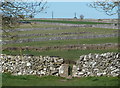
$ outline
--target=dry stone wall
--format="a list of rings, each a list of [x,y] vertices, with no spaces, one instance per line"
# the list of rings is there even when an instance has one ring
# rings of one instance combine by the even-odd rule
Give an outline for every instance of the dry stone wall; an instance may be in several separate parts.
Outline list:
[[[116,24],[100,24],[92,25],[92,27],[99,28],[106,28],[115,29],[119,29],[118,26],[117,22]]]
[[[69,45],[65,45],[57,46],[53,46],[39,47],[30,47],[32,46],[28,47],[30,46],[22,47],[4,47],[2,48],[3,52],[5,50],[14,51],[22,49],[20,50],[24,51],[28,51],[26,50],[32,51],[30,50],[35,51],[39,51],[37,52],[41,51],[54,50],[75,50],[73,49],[82,50],[89,50],[87,49],[92,50],[90,49],[94,50],[93,49],[97,50],[106,49],[118,49],[119,46],[120,48],[120,45],[117,43],[105,43],[103,44],[79,44],[71,45],[73,44]]]
[[[56,34],[52,33],[47,33],[43,34],[39,33],[35,34],[22,34],[16,36],[18,37],[24,37],[37,36],[54,36],[65,35],[78,34],[86,34],[91,32],[63,32],[61,33],[54,33]],[[2,35],[4,36],[2,37],[8,37],[6,36]]]
[[[114,76],[112,77],[119,76],[120,74],[120,53],[111,53],[107,52],[109,53],[98,54],[94,54],[84,55],[80,56],[80,58],[77,62],[76,65],[73,65],[73,76],[76,77],[80,77],[95,76]]]
[[[47,75],[51,75],[64,77],[68,77],[70,75],[73,77],[80,77],[97,76],[111,76],[115,77],[120,75],[120,53],[119,53],[107,52],[109,53],[97,54],[92,54],[84,55],[80,56],[80,59],[73,65],[72,69],[68,69],[70,68],[70,64],[65,64],[64,62],[66,61],[62,58],[61,58],[53,56],[54,57],[46,56],[35,56],[25,55],[21,56],[17,55],[18,56],[13,56],[9,55],[1,54],[0,59],[2,66],[2,73],[7,72],[9,72],[14,75],[36,75],[40,76]],[[68,73],[72,72],[71,74]]]
[[[4,44],[8,44],[9,42],[9,44],[16,43],[24,43],[22,42],[26,43],[24,42],[30,42],[41,41],[45,41],[58,40],[64,40],[77,39],[88,39],[92,38],[90,39],[95,38],[101,38],[114,37],[118,37],[119,36],[118,33],[112,33],[114,34],[109,34],[103,35],[105,34],[95,35],[81,36],[75,36],[77,35],[73,36],[64,36],[50,37],[45,37],[33,38],[23,39],[13,40],[15,41],[11,40],[5,40],[0,43]]]
[[[48,22],[38,22],[36,23],[47,24],[53,25],[51,24],[55,25],[59,25],[73,27],[87,27],[100,28],[107,28],[110,29],[108,28],[113,29],[119,29],[118,26],[119,26],[118,23],[110,24],[72,24],[58,23],[54,23],[50,22],[52,23]]]
[[[56,57],[52,57],[46,56],[47,57],[41,56],[26,56],[28,55],[22,56],[17,56],[5,55],[1,55],[2,63],[2,72],[9,72],[13,74],[14,75],[40,75],[38,76],[47,75],[52,75],[59,76],[59,71],[60,73],[59,68],[60,70],[62,63],[63,65],[63,58]]]

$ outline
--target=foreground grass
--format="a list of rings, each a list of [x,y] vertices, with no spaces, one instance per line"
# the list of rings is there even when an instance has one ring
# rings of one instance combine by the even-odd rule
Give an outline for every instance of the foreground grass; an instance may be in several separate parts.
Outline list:
[[[3,86],[119,86],[119,78],[115,77],[83,77],[79,78],[67,79],[59,77],[51,76],[45,76],[41,77],[33,76],[13,76],[9,74],[5,74],[4,72],[3,77]]]
[[[44,22],[57,23],[61,23],[74,24],[109,24],[111,23],[107,23],[95,22],[91,22],[79,21],[66,21],[54,20],[28,20],[26,21],[37,22]]]
[[[22,54],[27,54],[39,56],[41,55],[44,56],[59,56],[65,59],[66,60],[76,60],[74,61],[78,60],[81,55],[85,55],[90,53],[94,53],[92,54],[96,53],[100,53],[113,52],[118,52],[118,50],[116,49],[112,50],[114,49],[109,49],[111,50],[54,50],[42,51],[38,52],[40,51],[22,51]],[[1,52],[4,54],[8,54],[17,55],[21,53],[18,51],[7,51],[9,50]]]
[[[48,46],[56,46],[63,45],[78,44],[96,44],[111,43],[118,43],[118,37],[112,37],[110,38],[102,38],[88,39],[78,39],[64,40],[58,40],[48,41],[34,42],[23,43],[15,44],[11,44],[3,45],[4,48],[4,46],[7,47],[19,47],[26,46],[30,46],[34,47],[35,46],[39,47]]]

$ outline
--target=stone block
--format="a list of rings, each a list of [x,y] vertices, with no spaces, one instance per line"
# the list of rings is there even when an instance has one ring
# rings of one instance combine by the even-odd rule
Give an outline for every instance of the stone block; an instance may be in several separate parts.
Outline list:
[[[67,64],[62,64],[59,69],[59,75],[62,77],[68,77],[68,71],[69,65]]]

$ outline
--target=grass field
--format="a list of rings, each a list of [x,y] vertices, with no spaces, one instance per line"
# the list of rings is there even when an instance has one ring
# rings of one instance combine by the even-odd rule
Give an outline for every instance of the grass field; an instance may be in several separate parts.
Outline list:
[[[77,44],[96,44],[111,43],[118,43],[118,37],[112,37],[110,38],[102,38],[88,39],[81,39],[73,40],[75,39],[71,40],[73,39],[69,40],[59,40],[49,41],[35,42],[22,43],[18,44],[11,44],[3,45],[3,48],[5,46],[6,47],[10,47],[17,46],[15,47],[29,46],[36,46],[40,47],[49,46],[57,46],[62,45]]]
[[[56,25],[44,24],[38,24],[40,23],[36,24],[38,23],[34,24],[33,23],[31,24],[23,24],[18,27],[21,28],[48,28],[53,27],[51,28],[58,27],[65,27],[62,25]]]
[[[101,35],[105,34],[109,34],[116,33],[113,31],[119,31],[116,29],[112,30],[114,29],[109,29],[95,28],[70,28],[66,29],[54,30],[36,30],[32,29],[35,31],[28,31],[14,32],[9,33],[12,35],[25,34],[23,35],[28,34],[52,34],[54,35],[40,36],[33,36],[35,35],[31,36],[24,37],[20,37],[18,38],[24,39],[28,38],[32,38],[47,37],[53,37],[58,36],[56,37],[60,36],[58,37],[69,36],[85,36],[96,35],[100,35],[101,33]],[[79,33],[77,34],[69,34],[55,35],[53,34],[60,34],[61,33]]]
[[[40,77],[34,76],[12,76],[9,74],[3,74],[3,86],[9,86],[7,85],[12,86],[42,86],[40,85],[45,86],[119,86],[119,81],[120,79],[117,77],[84,77],[78,78],[68,79],[59,77],[49,76]]]
[[[53,33],[51,34],[55,33],[55,34],[59,33],[70,32],[68,33],[73,32],[83,32],[95,34],[106,34],[113,33],[115,32],[112,32],[116,30],[117,32],[117,29],[113,30],[114,29],[104,29],[104,30],[100,28],[68,28],[68,29],[54,30],[34,30],[33,28],[33,31],[26,31],[16,32],[12,32],[12,34],[18,34],[16,33],[24,34],[28,34],[39,33],[44,34],[49,33]]]
[[[119,84],[119,79],[116,77],[85,77],[69,79],[59,77],[49,76],[40,77],[34,76],[13,76],[9,74],[5,74],[4,72],[3,77],[3,86],[118,86]],[[83,34],[75,34],[73,35],[85,36],[92,35],[109,34],[118,33],[114,31],[118,31],[117,29],[113,29],[97,28],[82,28],[78,27],[72,28],[64,26],[57,25],[43,24],[37,24],[39,23],[35,24],[29,25],[31,24],[26,24],[20,25],[21,30],[22,29],[31,28],[53,28],[61,28],[63,29],[57,30],[35,30],[29,31],[15,32],[11,32],[12,35],[21,34],[35,34],[39,33],[43,34],[50,33],[55,34],[68,32],[72,33],[77,32],[75,33],[82,32],[87,32]],[[27,46],[36,47],[57,46],[67,45],[78,44],[95,44],[114,43],[118,43],[118,37],[109,37],[105,38],[101,38],[85,39],[79,39],[61,40],[44,41],[40,42],[41,41],[35,42],[31,42],[25,43],[25,42],[18,44],[8,44],[1,46],[4,47],[23,47]],[[65,59],[66,60],[73,60],[75,61],[79,59],[80,55],[83,55],[91,53],[99,53],[114,52],[118,52],[118,49],[110,49],[104,50],[106,49],[100,50],[77,50],[73,49],[75,50],[57,50],[39,51],[32,51],[34,50],[28,51],[22,51],[22,54],[42,55],[45,56],[60,56],[60,57]],[[29,21],[40,22],[51,22],[77,24],[107,24],[105,23],[87,22],[69,21],[57,21],[51,20],[53,21],[47,20],[31,20]],[[6,50],[1,52],[4,54],[9,54],[16,55],[20,54],[20,51],[12,51]],[[55,37],[58,35],[50,36],[38,36],[20,37],[23,38],[29,38],[46,37]],[[73,34],[68,34],[67,36],[71,36]],[[67,35],[59,35],[61,36],[65,36]],[[64,28],[65,27],[65,30]]]
[[[113,52],[118,52],[118,49],[111,49],[113,50],[110,49],[108,50],[55,50],[41,51],[37,52],[39,51],[22,51],[22,54],[27,54],[39,56],[41,55],[44,56],[59,56],[65,59],[66,60],[74,60],[75,61],[79,59],[80,55],[85,55],[90,53],[94,53],[92,54],[96,53],[100,53]],[[16,55],[20,54],[20,51],[3,51],[3,53],[8,54]]]
[[[74,24],[109,24],[111,23],[107,23],[95,22],[91,22],[79,21],[66,21],[54,20],[28,20],[26,21],[39,22],[44,22],[57,23],[61,23]]]
[[[22,35],[31,34],[31,36],[26,36],[22,37],[22,36],[17,39],[26,39],[30,38],[28,39],[38,38],[53,37],[64,37],[69,36],[67,37],[72,36],[84,36],[103,35],[117,33],[118,29],[113,29],[97,28],[88,28],[74,27],[76,28],[72,27],[70,27],[72,28],[63,26],[55,25],[51,25],[43,24],[37,25],[39,24],[33,24],[32,26],[29,24],[22,24],[24,25],[20,25],[20,28],[16,30],[23,29],[24,29],[28,28],[33,30],[28,31],[24,31],[10,32],[10,35],[14,36],[18,35]],[[40,29],[34,30],[34,28],[49,28],[47,29],[52,28],[61,28],[57,30],[57,29],[46,30],[42,29],[42,30]],[[34,36],[34,34],[49,34],[45,36]],[[76,34],[64,34],[66,33],[78,33]],[[2,38],[5,39],[9,40],[9,38]],[[48,35],[51,34],[53,35]],[[56,35],[59,34],[61,35]],[[4,36],[4,33],[3,34]]]
[[[86,32],[97,33],[105,33],[103,34],[108,33],[113,33],[113,31],[117,31],[119,29],[112,29],[98,28],[87,28],[75,27],[71,27],[57,26],[58,25],[55,26],[51,25],[47,25],[47,26],[44,24],[39,24],[41,25],[35,24],[32,26],[29,24],[25,24],[25,28],[24,25],[21,25],[18,30],[21,28],[23,29],[30,28],[32,29],[32,27],[34,31],[22,31],[18,33],[22,34],[26,34],[27,32],[27,34],[36,33],[44,33],[42,34],[47,33],[56,33],[69,32],[85,32],[88,31]],[[63,29],[55,30],[34,30],[34,28],[61,28]],[[19,32],[12,32],[16,34]]]

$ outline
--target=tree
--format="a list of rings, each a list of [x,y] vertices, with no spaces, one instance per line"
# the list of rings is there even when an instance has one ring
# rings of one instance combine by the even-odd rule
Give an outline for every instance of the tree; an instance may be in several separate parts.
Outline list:
[[[118,0],[106,0],[102,1],[97,1],[89,4],[89,6],[94,8],[100,11],[104,11],[107,15],[111,15],[120,14],[120,1]]]
[[[45,2],[42,0],[39,2],[35,1],[37,2],[27,2],[29,1],[24,2],[21,0],[2,0],[2,2],[0,2],[0,13],[1,11],[3,15],[2,18],[2,29],[7,36],[9,33],[10,30],[11,32],[14,28],[18,27],[17,21],[20,19],[24,19],[26,15],[27,16],[32,17],[39,13],[43,11],[47,8],[46,3],[48,2]]]
[[[35,17],[31,14],[30,16],[29,14],[29,18],[33,18]]]
[[[84,19],[84,15],[80,15],[80,19],[83,20]]]
[[[14,40],[18,39],[17,35],[12,35],[14,34],[10,32],[14,30],[13,29],[17,28],[19,25],[18,21],[22,19],[23,21],[26,16],[31,17],[32,17],[39,13],[44,11],[47,7],[46,4],[48,2],[43,2],[43,0],[42,0],[39,2],[27,2],[29,1],[24,2],[21,0],[2,0],[2,2],[0,2],[0,13],[1,11],[3,15],[2,16],[2,30],[4,34],[4,36],[7,36],[7,38]],[[22,57],[22,51],[20,48],[20,54]]]

